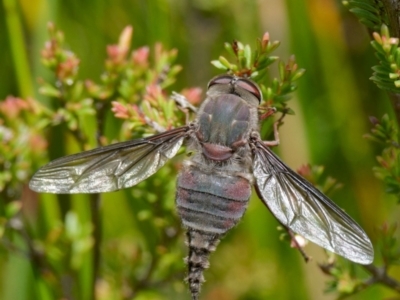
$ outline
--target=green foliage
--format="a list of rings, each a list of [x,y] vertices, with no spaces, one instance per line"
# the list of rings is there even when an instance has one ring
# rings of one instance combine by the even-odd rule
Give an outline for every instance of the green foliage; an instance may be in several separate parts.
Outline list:
[[[374,117],[370,118],[373,127],[370,134],[366,134],[365,137],[384,146],[381,154],[376,158],[380,166],[374,167],[374,172],[377,177],[385,183],[387,193],[395,195],[400,203],[400,147],[398,143],[398,131],[394,122],[393,122],[386,113],[380,120]]]
[[[338,295],[338,299],[344,299],[350,296],[358,293],[377,283],[383,284],[400,293],[400,286],[398,282],[388,274],[390,268],[392,268],[400,263],[400,253],[399,242],[397,236],[397,224],[391,225],[385,224],[378,228],[378,241],[376,249],[382,259],[383,266],[379,267],[372,264],[370,265],[364,266],[364,272],[354,266],[349,265],[346,262],[336,261],[332,259],[325,263],[320,265],[320,267],[323,272],[331,277],[330,281],[327,282],[327,292],[334,292]],[[369,278],[365,276],[365,272],[370,274]]]
[[[378,232],[380,237],[378,245],[378,248],[381,254],[384,268],[385,270],[391,267],[396,265],[400,265],[400,242],[397,237],[398,224],[383,224],[379,229],[378,227]]]
[[[47,142],[39,132],[47,125],[46,116],[48,114],[47,110],[34,100],[30,98],[24,100],[20,98],[10,96],[0,103],[0,194],[4,201],[15,199],[20,196],[22,185],[27,182],[32,174],[33,162],[43,156],[43,151],[47,146]]]
[[[385,12],[384,7],[382,1],[368,0],[351,0],[347,1],[342,1],[343,5],[347,7],[359,20],[363,24],[368,28],[376,31],[380,30],[382,24],[388,24],[388,17]]]
[[[262,77],[266,76],[268,67],[278,59],[278,57],[268,55],[272,52],[280,45],[279,41],[270,41],[269,33],[268,32],[264,34],[263,38],[257,40],[257,50],[253,52],[249,45],[244,45],[240,42],[236,41],[232,43],[225,43],[225,48],[229,54],[235,57],[237,63],[230,63],[224,56],[220,56],[218,60],[211,61],[213,65],[218,68],[226,71],[230,71],[237,76],[247,76],[253,78]]]
[[[280,41],[270,41],[270,37],[267,31],[262,38],[257,40],[256,49],[253,51],[249,45],[245,45],[241,42],[235,41],[230,44],[225,42],[225,48],[232,57],[233,55],[236,61],[231,63],[225,56],[220,56],[218,60],[213,60],[211,63],[217,68],[228,72],[238,76],[243,76],[251,78],[259,84],[262,91],[264,101],[260,107],[267,108],[273,107],[278,111],[287,114],[294,114],[293,110],[287,107],[287,101],[291,99],[290,93],[294,92],[298,88],[294,82],[298,80],[304,73],[306,69],[299,69],[294,56],[290,57],[287,63],[279,61],[279,57],[270,55],[275,50],[280,46]],[[278,60],[279,78],[274,78],[268,82],[267,80],[269,71],[269,66]]]
[[[380,88],[390,93],[395,97],[400,91],[400,59],[399,36],[392,36],[399,34],[398,11],[393,11],[392,3],[388,1],[343,1],[344,5],[348,7],[350,12],[354,13],[361,22],[373,31],[371,44],[379,61],[379,65],[373,67],[374,75],[370,78]],[[398,241],[397,225],[384,224],[378,231],[379,258],[384,262],[382,268],[374,265],[365,266],[365,269],[372,277],[361,281],[354,268],[349,268],[340,263],[334,262],[320,265],[321,269],[332,278],[328,286],[328,290],[337,292],[340,299],[359,292],[378,282],[400,292],[400,284],[388,275],[388,269],[399,263],[400,253]],[[379,120],[375,117],[369,117],[373,127],[370,133],[364,136],[368,139],[378,143],[383,147],[380,154],[376,159],[380,165],[373,168],[376,177],[384,183],[386,189],[386,193],[395,195],[400,203],[400,156],[398,140],[398,125],[386,114]],[[398,109],[395,105],[394,109],[396,113]]]
[[[121,34],[118,44],[108,46],[104,72],[98,84],[88,79],[79,79],[79,67],[81,62],[77,55],[65,46],[64,34],[51,23],[48,27],[50,37],[41,53],[43,65],[53,73],[53,80],[40,80],[39,92],[53,101],[48,109],[32,99],[10,98],[1,103],[3,125],[16,130],[22,126],[35,132],[64,124],[81,150],[107,144],[110,139],[105,133],[105,119],[107,111],[111,110],[115,118],[121,119],[123,124],[116,138],[121,140],[132,138],[132,132],[137,136],[166,130],[184,124],[189,112],[168,96],[172,91],[167,90],[172,86],[181,67],[173,64],[177,56],[177,50],[165,50],[161,44],[156,44],[152,53],[147,45],[129,52],[133,30],[127,26]],[[134,207],[136,213],[135,222],[147,229],[142,234],[146,237],[135,241],[113,240],[102,243],[106,253],[102,261],[96,260],[100,239],[99,232],[92,229],[100,227],[98,210],[92,210],[92,222],[83,221],[73,210],[66,211],[64,220],[58,220],[41,236],[37,235],[22,217],[4,215],[1,222],[2,241],[9,249],[20,248],[13,241],[12,235],[18,234],[24,241],[28,256],[41,258],[33,261],[39,273],[47,272],[44,281],[50,288],[52,297],[60,297],[69,293],[80,294],[78,290],[68,291],[57,283],[64,276],[70,276],[75,281],[86,260],[93,254],[94,259],[92,268],[95,272],[101,267],[99,275],[104,288],[96,292],[98,299],[108,299],[111,294],[118,294],[117,298],[128,298],[174,282],[176,274],[182,275],[182,268],[176,266],[183,256],[181,248],[169,252],[181,242],[180,223],[172,215],[173,206],[166,201],[159,203],[160,198],[173,199],[172,186],[159,181],[156,177],[152,177],[132,191],[136,198],[144,198],[146,202]],[[242,69],[236,68],[239,76],[252,75],[259,80],[266,77],[267,61],[274,62],[278,57],[268,58],[267,54],[278,46],[278,41],[270,44],[266,34],[253,61],[249,61],[252,49],[236,41],[236,54],[245,65],[240,65]],[[287,94],[295,90],[293,82],[305,72],[297,69],[293,56],[287,64],[280,63],[280,79],[274,79],[269,87],[262,87],[267,93],[268,101],[263,105],[283,107],[289,98]],[[14,174],[3,172],[3,192],[18,184],[26,183],[31,175],[32,164],[36,154],[42,159],[46,153],[47,142],[40,142],[38,147],[22,148],[33,152],[24,153],[24,158],[14,157]],[[190,103],[197,104],[200,99],[200,89],[193,88],[180,91]],[[11,137],[1,143],[5,155],[18,155],[17,144],[10,143]],[[96,125],[96,140],[94,144],[87,126],[91,118]],[[164,167],[157,176],[163,177],[175,172],[174,167]],[[29,172],[18,178],[15,174],[21,174],[22,168],[16,163],[18,159],[25,162],[25,167]],[[32,114],[23,122],[16,122],[26,109]],[[132,266],[131,270],[118,275],[119,270],[128,264]],[[100,197],[94,194],[94,202],[97,207]],[[24,134],[18,133],[16,137],[21,138]],[[28,121],[35,125],[29,128]],[[250,65],[255,66],[253,70],[248,69]]]
[[[175,102],[170,99],[165,89],[172,85],[181,67],[172,65],[178,51],[165,51],[160,44],[156,45],[152,57],[148,48],[143,47],[129,53],[132,33],[132,27],[126,27],[120,37],[118,45],[108,45],[108,56],[105,62],[105,70],[98,85],[92,81],[79,79],[79,70],[80,60],[73,52],[65,47],[64,36],[52,23],[48,26],[50,38],[42,52],[42,62],[54,75],[54,79],[50,81],[40,80],[40,93],[52,99],[53,105],[47,109],[33,99],[23,99],[11,97],[0,103],[0,114],[2,139],[0,145],[2,156],[0,163],[2,167],[0,192],[11,200],[19,197],[23,184],[27,183],[32,174],[33,165],[35,160],[43,161],[48,143],[42,135],[45,129],[64,124],[81,149],[93,148],[92,139],[86,129],[88,119],[94,118],[97,125],[97,145],[107,144],[109,139],[104,133],[104,126],[106,111],[111,110],[117,118],[126,120],[119,137],[123,139],[131,138],[133,128],[138,136],[142,132],[160,131],[183,124],[185,114],[177,109]],[[171,186],[167,184],[157,189],[157,193],[145,192],[141,196],[148,201],[149,207],[143,206],[137,210],[137,221],[152,230],[144,240],[139,238],[135,242],[113,241],[104,244],[105,250],[114,245],[108,254],[120,259],[105,260],[100,266],[106,270],[103,278],[106,288],[97,294],[99,299],[106,299],[110,289],[121,289],[128,284],[131,295],[174,280],[173,275],[183,271],[176,267],[177,257],[182,257],[181,248],[168,254],[165,247],[172,247],[180,238],[180,225],[175,218],[170,218],[173,207],[166,201],[162,206],[155,200],[167,195],[172,199]],[[0,222],[1,242],[10,250],[19,249],[30,257],[37,257],[32,262],[45,281],[53,298],[72,293],[81,298],[84,294],[76,289],[69,291],[59,283],[64,276],[71,277],[72,282],[79,282],[79,272],[85,268],[84,263],[90,256],[89,250],[94,252],[99,246],[100,238],[92,229],[101,226],[97,215],[92,219],[92,223],[82,219],[73,211],[66,211],[64,220],[56,220],[51,228],[47,229],[43,236],[38,235],[21,214],[21,212],[11,209],[20,201],[14,201],[4,208]],[[132,266],[132,270],[115,278],[116,270],[110,271],[116,262],[120,268],[128,264]],[[199,89],[186,89],[183,93],[190,99],[196,101],[199,96]],[[139,254],[134,257],[124,256],[125,247]],[[162,248],[150,242],[154,238],[162,240]],[[150,179],[147,185],[160,186],[156,179]],[[21,247],[16,236],[22,238],[26,245]],[[171,167],[165,167],[161,173],[173,172]],[[96,270],[100,262],[95,260],[92,268]],[[93,217],[100,212],[93,210]]]
[[[282,144],[279,149],[290,150],[288,157],[298,163],[308,159],[301,149],[306,143],[312,158],[345,183],[337,200],[361,222],[376,243],[376,264],[383,262],[383,266],[372,265],[365,268],[370,277],[358,267],[328,255],[327,262],[331,291],[342,297],[353,295],[352,299],[380,299],[398,291],[398,229],[393,225],[382,226],[374,236],[376,224],[390,215],[382,207],[380,185],[368,175],[374,156],[368,154],[371,148],[358,140],[366,130],[361,121],[371,106],[375,114],[382,115],[383,96],[362,80],[369,63],[355,23],[349,31],[341,12],[334,6],[320,8],[318,1],[288,1],[284,15],[281,9],[255,1],[214,1],[174,2],[161,0],[137,3],[93,1],[79,3],[54,1],[43,10],[32,2],[5,1],[1,14],[7,25],[0,21],[1,71],[0,134],[0,263],[2,271],[1,297],[5,299],[53,299],[73,297],[84,299],[187,299],[183,280],[185,251],[181,226],[174,213],[174,180],[179,163],[173,161],[156,175],[131,190],[103,195],[101,261],[96,272],[94,253],[99,241],[95,238],[96,222],[90,218],[93,207],[87,205],[98,195],[50,196],[29,193],[26,185],[34,170],[49,160],[60,155],[149,134],[184,123],[189,111],[182,112],[176,102],[169,100],[172,89],[178,90],[189,83],[206,82],[211,76],[207,63],[211,57],[218,57],[223,40],[252,40],[266,27],[273,27],[282,44],[292,44],[298,63],[308,69],[297,94],[301,109],[296,109],[295,128],[280,136],[290,138],[289,146]],[[305,267],[287,245],[276,238],[276,222],[253,201],[245,219],[221,244],[222,249],[213,255],[212,268],[208,271],[204,294],[206,299],[309,299],[324,288],[314,280],[321,277],[312,262]],[[250,76],[263,86],[265,116],[271,115],[271,105],[285,114],[291,110],[285,105],[301,72],[294,58],[282,63],[272,53],[279,42],[272,42],[262,51],[263,37],[254,51],[244,43],[225,44],[227,51],[234,57],[233,62],[223,58],[214,63],[223,71]],[[375,74],[377,83],[387,90],[397,92],[397,55],[396,28],[391,21],[398,13],[382,7],[387,1],[350,1],[345,2],[368,28],[378,32],[384,22],[391,30],[375,34],[378,59],[382,62]],[[375,172],[391,193],[398,196],[397,145],[389,145],[397,136],[385,120],[374,121],[381,125],[369,137],[385,145]],[[339,185],[317,167],[306,166],[300,173],[326,192],[334,191]],[[38,49],[43,43],[41,21],[55,18],[65,32],[65,36],[51,24],[49,30],[51,37],[42,53],[46,71],[38,65]],[[128,23],[135,23],[134,51],[130,50],[132,29],[126,28],[117,44],[108,46],[103,65],[104,47]],[[195,87],[179,91],[194,105],[201,100],[201,91]],[[25,96],[32,94],[34,84],[40,83],[40,102]],[[276,60],[278,67],[274,80],[268,76],[269,69]],[[153,43],[160,40],[181,50],[178,57],[176,50]],[[352,42],[350,46],[341,39],[343,27]],[[296,141],[304,126],[306,138],[299,145]],[[303,280],[305,271],[313,280],[309,285]],[[23,31],[16,26],[18,21],[25,26]],[[91,276],[95,273],[99,274],[95,281]],[[237,278],[247,278],[239,283]]]
[[[160,43],[156,45],[152,54],[148,47],[142,47],[129,53],[133,31],[132,27],[126,27],[120,36],[118,44],[107,46],[107,56],[105,63],[105,70],[100,79],[100,83],[96,84],[91,80],[79,80],[78,75],[80,61],[73,52],[65,48],[63,33],[56,30],[53,24],[48,24],[50,39],[46,44],[42,53],[42,63],[53,72],[56,80],[52,82],[42,82],[41,93],[58,101],[59,107],[52,115],[52,123],[65,122],[84,149],[88,148],[88,137],[80,123],[89,117],[95,115],[97,127],[98,144],[107,144],[103,132],[104,121],[106,110],[111,103],[115,117],[128,121],[120,136],[123,140],[130,138],[133,130],[139,135],[142,129],[149,133],[156,131],[160,131],[183,124],[184,120],[174,101],[169,100],[165,90],[175,82],[175,77],[182,68],[173,64],[177,54],[177,50],[165,51]],[[186,94],[193,94],[190,90]],[[146,128],[142,125],[151,125]],[[192,95],[192,100],[197,96]]]
[[[360,274],[357,274],[353,268],[347,264],[343,263],[331,262],[332,263],[320,264],[320,267],[323,272],[331,277],[331,280],[327,282],[326,289],[327,292],[334,292],[338,295],[338,299],[343,299],[362,290],[365,285],[365,281],[360,279]]]
[[[388,29],[385,25],[382,25],[381,34],[379,34],[376,32],[373,33],[374,41],[371,42],[371,44],[376,51],[376,55],[380,61],[379,65],[373,67],[374,73],[371,78],[377,85],[379,87],[390,92],[397,93],[400,91],[400,49],[398,46],[399,42],[399,38],[390,37]]]
[[[375,82],[378,87],[392,93],[398,93],[400,90],[400,82],[399,78],[400,74],[400,58],[399,37],[392,36],[398,32],[399,25],[396,16],[396,12],[391,11],[392,7],[386,1],[351,1],[343,1],[343,4],[348,8],[350,12],[354,13],[361,23],[365,25],[374,32],[372,33],[374,40],[370,42],[376,52],[375,54],[379,60],[379,65],[372,67],[374,72],[371,80]]]

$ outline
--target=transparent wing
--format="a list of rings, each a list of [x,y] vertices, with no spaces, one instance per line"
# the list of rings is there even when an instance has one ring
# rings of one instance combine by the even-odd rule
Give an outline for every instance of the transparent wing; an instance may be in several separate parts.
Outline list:
[[[147,138],[118,143],[84,152],[60,158],[49,163],[37,171],[31,180],[29,185],[32,190],[39,192],[66,194],[73,193],[93,193],[108,192],[133,186],[147,178],[153,174],[165,164],[167,160],[175,156],[188,134],[189,127],[181,127]]]
[[[255,143],[253,170],[256,181],[256,190],[263,202],[280,222],[294,232],[321,246],[350,260],[362,264],[370,264],[373,260],[374,252],[369,238],[360,226],[328,198],[303,178],[288,167],[269,149],[259,141]]]

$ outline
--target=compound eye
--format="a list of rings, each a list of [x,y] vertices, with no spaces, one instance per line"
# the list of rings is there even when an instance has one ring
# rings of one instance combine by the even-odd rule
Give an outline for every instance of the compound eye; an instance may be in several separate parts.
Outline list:
[[[237,80],[236,85],[247,91],[252,94],[261,102],[262,96],[261,90],[260,89],[257,84],[247,79],[242,79]]]
[[[221,75],[223,76],[218,76],[214,78],[210,81],[208,85],[208,90],[211,86],[219,84],[227,85],[231,84],[234,78],[235,77],[233,77],[229,75]]]

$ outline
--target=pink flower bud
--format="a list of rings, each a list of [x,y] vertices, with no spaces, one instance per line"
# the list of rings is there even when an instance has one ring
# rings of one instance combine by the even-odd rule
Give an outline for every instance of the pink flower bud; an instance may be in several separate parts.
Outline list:
[[[23,99],[12,96],[8,96],[5,100],[0,102],[0,112],[5,116],[9,117],[10,119],[18,117],[21,111],[30,109],[29,108],[29,104],[25,101]]]
[[[141,65],[146,65],[148,64],[149,52],[149,47],[147,47],[145,46],[138,49],[132,53],[132,62],[133,60],[134,64]]]
[[[184,95],[187,100],[192,104],[199,104],[202,99],[202,89],[197,87],[193,87],[193,88],[184,89],[179,93],[183,95]]]
[[[127,108],[127,107],[120,103],[116,101],[112,101],[112,106],[111,110],[114,114],[115,117],[123,119],[128,119],[129,117],[129,112]]]

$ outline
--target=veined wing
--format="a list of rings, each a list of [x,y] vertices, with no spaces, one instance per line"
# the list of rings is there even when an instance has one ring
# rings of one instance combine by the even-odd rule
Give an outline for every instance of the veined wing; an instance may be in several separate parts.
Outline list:
[[[175,156],[188,134],[189,127],[185,126],[146,138],[118,143],[71,155],[54,160],[38,170],[31,180],[29,185],[32,190],[40,192],[66,194],[75,193],[96,193],[113,191],[133,186],[147,178],[153,174],[165,164],[167,160]]]
[[[260,141],[255,142],[253,170],[256,181],[256,190],[262,201],[282,224],[313,242],[352,261],[362,264],[369,264],[373,262],[374,251],[368,236],[358,224],[334,203],[302,177],[288,167],[265,145]]]

